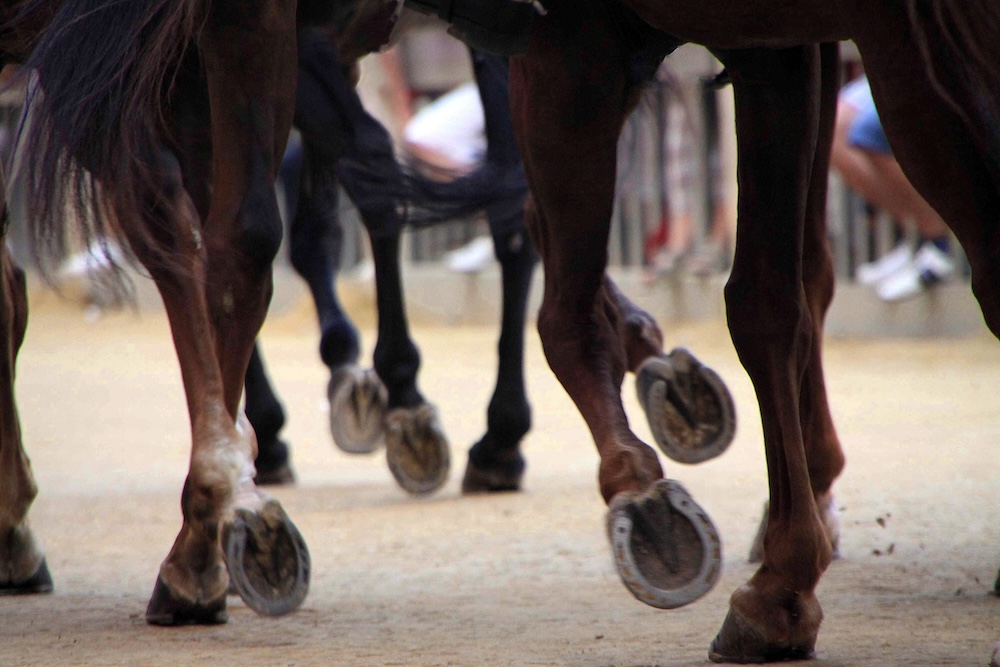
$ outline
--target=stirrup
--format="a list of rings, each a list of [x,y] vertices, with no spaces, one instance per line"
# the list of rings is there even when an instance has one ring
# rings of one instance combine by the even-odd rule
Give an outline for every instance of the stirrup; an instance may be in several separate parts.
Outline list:
[[[526,50],[535,14],[544,11],[538,2],[526,2],[522,0],[405,0],[405,5],[421,13],[435,15],[452,25],[448,32],[475,49],[503,56],[516,55]]]

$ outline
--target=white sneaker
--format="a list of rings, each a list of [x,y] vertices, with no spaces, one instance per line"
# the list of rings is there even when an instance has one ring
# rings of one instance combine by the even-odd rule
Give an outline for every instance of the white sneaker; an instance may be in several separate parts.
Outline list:
[[[920,247],[914,258],[913,264],[918,270],[924,283],[930,285],[945,281],[955,273],[955,265],[950,257],[931,242],[925,242]]]
[[[446,256],[447,266],[450,270],[463,273],[477,273],[483,270],[494,258],[493,239],[484,235],[474,239],[463,247],[451,252]]]
[[[870,286],[878,284],[906,266],[913,258],[912,248],[904,242],[875,261],[860,265],[856,269],[855,278],[858,283]]]
[[[876,292],[880,299],[889,302],[898,302],[917,296],[929,287],[947,280],[955,273],[955,267],[953,261],[932,243],[927,242],[921,245],[911,262],[881,281],[876,288]]]
[[[924,290],[925,286],[922,282],[920,272],[912,261],[878,283],[875,290],[878,297],[882,300],[888,302],[897,302],[912,298],[918,295]]]

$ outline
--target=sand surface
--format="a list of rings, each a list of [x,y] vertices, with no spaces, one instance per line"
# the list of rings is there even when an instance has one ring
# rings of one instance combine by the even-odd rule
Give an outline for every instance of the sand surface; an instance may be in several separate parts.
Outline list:
[[[143,615],[156,573],[180,525],[179,496],[190,450],[185,404],[165,318],[158,312],[111,314],[89,323],[78,306],[36,294],[28,339],[19,364],[18,390],[24,433],[41,491],[30,516],[45,547],[57,589],[51,596],[0,597],[0,665],[696,665],[706,664],[707,649],[726,612],[729,593],[754,572],[745,559],[767,491],[759,419],[753,394],[721,323],[679,326],[668,331],[668,343],[687,345],[724,377],[735,397],[740,422],[736,441],[723,457],[695,468],[665,464],[713,517],[724,540],[725,570],[719,585],[705,598],[679,611],[657,611],[634,600],[616,578],[604,534],[604,508],[596,489],[597,456],[582,421],[546,365],[533,330],[529,339],[528,380],[535,426],[524,446],[530,464],[523,493],[463,499],[458,488],[468,446],[480,435],[494,378],[495,332],[492,328],[419,325],[414,333],[423,353],[422,391],[437,404],[452,444],[454,465],[447,487],[428,499],[411,499],[395,485],[381,454],[351,458],[331,446],[323,403],[326,377],[315,351],[319,335],[306,305],[269,320],[263,335],[266,356],[286,407],[299,485],[274,491],[310,543],[314,574],[310,594],[300,612],[278,619],[261,618],[234,600],[226,626],[167,629],[146,626]],[[1000,639],[1000,601],[989,594],[1000,562],[998,459],[1000,384],[1000,345],[986,337],[931,341],[829,341],[826,362],[832,404],[848,457],[848,469],[836,488],[843,515],[842,559],[832,565],[818,590],[827,616],[818,641],[818,665],[986,665],[993,642]],[[629,380],[623,393],[637,433],[649,438]],[[362,322],[367,351],[373,343],[371,322]]]

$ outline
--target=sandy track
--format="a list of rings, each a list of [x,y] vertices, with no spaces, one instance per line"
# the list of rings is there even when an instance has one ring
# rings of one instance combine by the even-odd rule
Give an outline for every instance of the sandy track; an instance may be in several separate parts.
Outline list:
[[[396,487],[380,455],[353,459],[332,449],[322,408],[325,374],[314,351],[318,336],[307,308],[270,320],[264,334],[266,356],[290,416],[287,430],[301,484],[276,492],[310,544],[314,567],[312,590],[302,610],[282,619],[262,619],[234,601],[228,626],[166,629],[145,626],[142,615],[158,568],[179,526],[179,495],[188,457],[188,430],[176,364],[162,314],[114,315],[88,325],[76,307],[36,297],[18,384],[23,425],[41,493],[32,513],[33,524],[45,544],[58,591],[52,596],[0,598],[0,665],[173,665],[190,664],[339,665],[701,665],[726,610],[727,596],[754,571],[744,560],[767,491],[759,424],[751,388],[720,324],[685,326],[667,332],[671,344],[687,344],[730,383],[741,419],[736,442],[722,458],[695,468],[666,464],[714,518],[724,539],[725,572],[718,588],[696,604],[673,612],[656,611],[633,600],[614,574],[603,532],[603,506],[596,491],[597,458],[582,421],[548,370],[533,334],[527,358],[535,427],[526,444],[529,467],[525,493],[462,499],[457,491],[466,448],[479,436],[494,375],[494,332],[487,328],[420,326],[416,332],[425,362],[420,387],[439,405],[456,464],[446,489],[429,499],[411,499]],[[827,617],[818,643],[819,665],[984,665],[1000,632],[1000,601],[988,595],[1000,560],[996,442],[1000,441],[1000,346],[986,337],[936,342],[829,342],[827,353],[831,399],[849,459],[847,472],[837,488],[843,511],[843,559],[832,565],[819,590]],[[629,383],[624,396],[640,436],[648,434]]]

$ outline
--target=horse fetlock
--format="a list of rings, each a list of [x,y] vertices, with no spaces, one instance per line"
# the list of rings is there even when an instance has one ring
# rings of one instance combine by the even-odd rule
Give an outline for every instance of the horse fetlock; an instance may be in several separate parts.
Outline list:
[[[637,439],[632,445],[619,447],[611,454],[602,453],[598,476],[601,494],[608,503],[620,493],[644,491],[663,476],[663,471],[658,458],[652,449]]]

